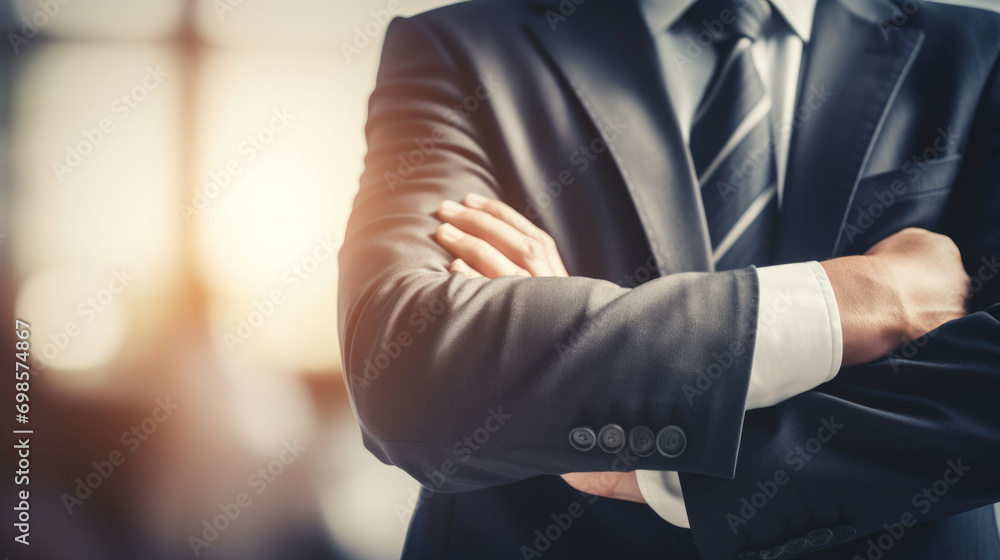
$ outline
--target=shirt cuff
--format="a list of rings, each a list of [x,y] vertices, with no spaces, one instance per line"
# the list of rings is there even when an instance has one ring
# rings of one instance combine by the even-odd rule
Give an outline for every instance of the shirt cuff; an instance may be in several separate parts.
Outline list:
[[[685,507],[678,473],[673,471],[636,470],[636,474],[640,491],[647,504],[662,518],[674,526],[685,528],[690,528],[690,524]]]
[[[834,378],[840,369],[843,349],[842,333],[838,309],[831,284],[822,266],[815,261],[804,263],[757,268],[760,292],[757,331],[746,409],[768,407],[807,391]],[[676,527],[690,528],[678,474],[672,471],[656,471],[638,470],[636,474],[640,491],[647,504],[662,518]]]
[[[843,344],[839,313],[831,284],[822,266],[816,261],[759,268],[758,273],[760,294],[758,314],[757,332],[746,406],[747,410],[771,406],[810,390],[834,378],[841,367]]]

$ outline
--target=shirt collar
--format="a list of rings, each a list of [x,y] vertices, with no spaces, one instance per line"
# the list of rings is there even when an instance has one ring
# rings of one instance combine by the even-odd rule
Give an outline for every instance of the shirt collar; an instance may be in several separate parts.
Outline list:
[[[683,15],[696,0],[639,0],[639,4],[644,17],[651,30],[660,31],[671,28]],[[810,39],[812,26],[817,0],[769,0],[773,8],[777,10],[802,41],[807,43]]]

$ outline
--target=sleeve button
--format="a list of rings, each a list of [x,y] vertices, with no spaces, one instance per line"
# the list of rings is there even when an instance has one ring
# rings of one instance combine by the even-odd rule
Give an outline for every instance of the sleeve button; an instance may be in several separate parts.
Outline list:
[[[625,438],[625,433],[622,427],[616,424],[608,424],[601,429],[598,438],[598,444],[602,450],[608,453],[616,453],[624,449],[626,443]]]
[[[569,435],[571,446],[580,451],[588,451],[593,448],[596,442],[596,434],[589,426],[582,426],[572,429]]]
[[[856,529],[850,526],[841,526],[833,529],[833,538],[839,541],[846,541],[852,539],[857,533]]]
[[[652,454],[655,449],[655,435],[651,429],[645,426],[635,426],[629,433],[628,439],[631,450],[635,455],[642,457],[646,457]]]
[[[785,551],[789,553],[796,553],[800,552],[806,548],[809,542],[804,538],[799,538],[793,539],[785,543],[784,546]]]
[[[656,438],[656,446],[660,454],[669,458],[675,458],[680,456],[684,451],[686,447],[686,436],[683,430],[676,426],[671,425],[660,430]]]
[[[810,545],[817,547],[824,547],[830,542],[833,537],[833,533],[830,529],[824,528],[809,532],[806,537]]]
[[[785,551],[783,547],[779,546],[766,549],[761,555],[762,560],[773,560],[781,556]]]

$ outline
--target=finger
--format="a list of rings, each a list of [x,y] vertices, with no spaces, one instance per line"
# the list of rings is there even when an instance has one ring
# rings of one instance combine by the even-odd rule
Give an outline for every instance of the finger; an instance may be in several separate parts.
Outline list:
[[[541,244],[555,276],[569,276],[559,254],[553,238],[543,230],[539,228],[524,216],[502,201],[485,197],[476,193],[469,193],[463,201],[469,207],[482,210],[507,223],[525,235]]]
[[[559,476],[573,488],[579,491],[596,496],[605,497],[601,495],[600,490],[594,483],[594,478],[591,473],[566,473]]]
[[[568,473],[560,476],[571,486],[580,491],[597,496],[630,501],[645,503],[645,500],[638,485],[637,476],[634,471],[625,472],[613,471],[606,471],[602,472],[580,473]]]
[[[467,234],[449,223],[445,223],[438,227],[435,235],[437,242],[447,250],[484,276],[492,279],[497,277],[514,275],[523,276],[532,276],[529,272],[518,266],[487,242],[474,236]]]
[[[451,264],[449,268],[450,272],[459,272],[470,278],[482,278],[484,276],[470,266],[462,259],[455,259]]]
[[[646,503],[645,497],[643,496],[637,480],[637,476],[635,471],[623,472],[618,482],[616,489],[616,496],[619,499],[641,503]]]
[[[596,496],[605,497],[614,497],[613,493],[614,483],[607,478],[608,472],[579,472],[575,473],[566,473],[561,476],[566,482],[576,489]]]
[[[481,239],[498,250],[517,266],[530,272],[532,276],[554,276],[547,257],[539,243],[510,225],[486,212],[464,206],[446,199],[438,210],[439,217],[444,221],[471,235]]]

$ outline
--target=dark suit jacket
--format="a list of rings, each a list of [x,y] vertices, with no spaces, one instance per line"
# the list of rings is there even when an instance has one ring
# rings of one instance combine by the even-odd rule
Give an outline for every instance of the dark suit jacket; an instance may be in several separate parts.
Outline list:
[[[957,241],[973,280],[972,313],[882,361],[841,371],[834,381],[772,408],[744,412],[758,312],[755,269],[713,273],[705,220],[649,35],[634,2],[618,0],[472,1],[391,23],[366,128],[370,151],[341,254],[340,321],[346,380],[367,448],[434,490],[415,513],[405,558],[760,558],[832,555],[844,558],[996,558],[1000,550],[991,509],[978,509],[1000,499],[1000,305],[996,255],[1000,246],[1000,16],[980,10],[933,4],[894,5],[885,0],[820,0],[803,64],[780,225],[779,261],[796,262],[863,252],[878,240],[909,225],[941,231]],[[452,257],[433,241],[438,204],[473,192],[503,199],[552,234],[573,278],[470,279],[446,271]],[[673,528],[644,505],[582,496],[551,474],[632,469],[679,470],[692,531]],[[687,445],[675,458],[575,449],[567,437],[576,426],[680,427]]]

